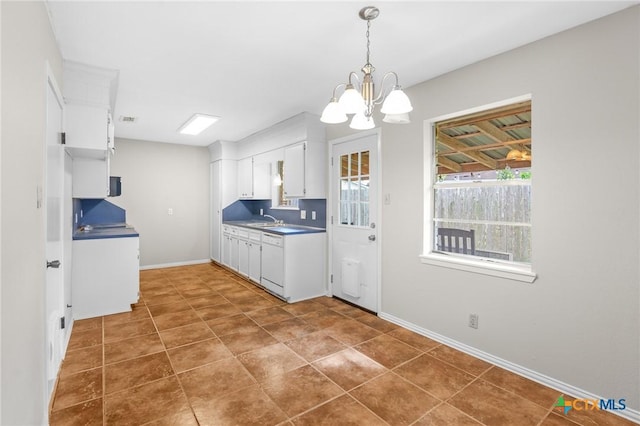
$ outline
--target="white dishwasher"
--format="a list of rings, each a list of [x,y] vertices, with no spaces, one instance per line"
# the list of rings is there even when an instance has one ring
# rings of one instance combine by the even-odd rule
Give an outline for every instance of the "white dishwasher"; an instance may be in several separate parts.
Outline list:
[[[281,297],[285,297],[284,288],[284,236],[267,233],[263,233],[262,240],[262,264],[261,285],[270,291]]]

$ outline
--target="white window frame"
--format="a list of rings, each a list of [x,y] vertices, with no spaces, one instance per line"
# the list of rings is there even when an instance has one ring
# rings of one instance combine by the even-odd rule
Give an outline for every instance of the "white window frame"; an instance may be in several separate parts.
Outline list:
[[[532,265],[525,265],[484,258],[458,255],[434,251],[434,207],[435,159],[434,125],[438,122],[491,109],[531,100],[531,94],[517,97],[457,112],[436,117],[425,120],[423,129],[424,139],[424,202],[423,249],[420,259],[422,263],[442,267],[529,283],[533,282],[537,276],[533,270]]]

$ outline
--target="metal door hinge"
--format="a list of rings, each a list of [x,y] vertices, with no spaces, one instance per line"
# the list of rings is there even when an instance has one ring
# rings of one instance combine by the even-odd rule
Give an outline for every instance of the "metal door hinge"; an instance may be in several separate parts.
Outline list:
[[[330,282],[333,283],[333,274],[331,274],[330,278]]]
[[[61,329],[65,329],[65,317],[61,317],[60,320],[60,327]]]
[[[63,145],[67,144],[66,143],[66,134],[65,132],[61,132],[60,135],[60,143]]]

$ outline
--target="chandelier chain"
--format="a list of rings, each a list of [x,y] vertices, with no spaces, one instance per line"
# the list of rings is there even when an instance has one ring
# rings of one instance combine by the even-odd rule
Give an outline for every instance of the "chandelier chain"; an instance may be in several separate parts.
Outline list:
[[[366,64],[370,66],[370,31],[371,21],[369,20],[367,20],[367,28],[366,35],[367,43],[367,47]]]

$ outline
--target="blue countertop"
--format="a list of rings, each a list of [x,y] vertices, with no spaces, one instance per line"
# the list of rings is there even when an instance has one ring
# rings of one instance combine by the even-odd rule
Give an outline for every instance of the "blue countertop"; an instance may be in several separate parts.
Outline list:
[[[73,240],[105,239],[106,238],[116,238],[139,237],[138,232],[131,226],[124,223],[119,223],[117,224],[111,224],[87,226],[79,227],[73,234]]]
[[[300,225],[288,224],[277,225],[269,223],[267,225],[269,226],[264,226],[265,222],[249,221],[225,221],[224,224],[233,226],[237,226],[259,231],[280,235],[294,235],[299,234],[322,233],[326,232],[326,228],[319,228]]]

